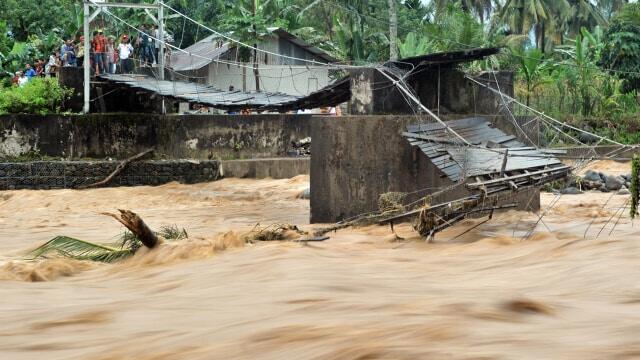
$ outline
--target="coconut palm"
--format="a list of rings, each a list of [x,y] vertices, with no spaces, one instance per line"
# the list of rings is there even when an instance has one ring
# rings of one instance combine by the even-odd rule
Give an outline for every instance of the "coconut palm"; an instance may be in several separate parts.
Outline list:
[[[562,37],[562,31],[559,26],[570,14],[571,7],[568,0],[506,0],[498,15],[499,19],[504,22],[511,32],[519,34],[528,34],[533,30],[537,48],[544,52],[547,42],[547,37],[551,35],[552,41],[557,43]]]
[[[454,4],[460,5],[463,10],[467,12],[471,13],[478,17],[481,23],[484,23],[485,21],[490,15],[498,1],[492,0],[458,0],[454,2],[447,0],[434,0],[433,3],[437,12],[441,13],[446,10],[447,6]]]
[[[581,28],[585,27],[590,29],[600,25],[604,25],[606,21],[601,9],[589,0],[568,0],[570,7],[570,11],[563,21],[566,26],[566,35],[570,38],[575,38],[579,33],[580,35]]]
[[[425,25],[425,37],[432,42],[431,48],[435,51],[441,51],[464,50],[475,47],[480,47],[487,45],[487,41],[482,24],[480,24],[476,18],[469,13],[461,10],[461,5],[457,4],[450,4],[434,19],[434,23]]]
[[[614,14],[621,10],[624,5],[629,3],[629,0],[597,0],[597,7],[608,21]]]

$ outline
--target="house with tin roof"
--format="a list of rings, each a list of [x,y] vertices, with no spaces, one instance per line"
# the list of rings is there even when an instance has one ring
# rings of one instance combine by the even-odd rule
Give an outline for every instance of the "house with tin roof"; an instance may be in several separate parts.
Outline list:
[[[265,50],[257,52],[258,64],[259,90],[263,92],[278,93],[297,96],[306,96],[323,88],[331,83],[330,70],[322,64],[338,62],[334,57],[285,30],[280,28],[269,28],[270,34],[258,44],[258,49]],[[256,79],[253,69],[253,59],[243,59],[242,53],[235,45],[216,35],[212,35],[180,51],[175,51],[171,54],[169,66],[172,72],[173,79],[200,83],[220,89],[231,89],[249,92],[256,90]]]

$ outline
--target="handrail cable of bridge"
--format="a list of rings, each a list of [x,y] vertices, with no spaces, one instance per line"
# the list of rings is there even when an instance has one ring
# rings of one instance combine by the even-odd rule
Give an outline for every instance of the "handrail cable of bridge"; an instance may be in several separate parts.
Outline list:
[[[201,58],[201,59],[222,64],[236,66],[248,69],[254,69],[253,65],[245,65],[242,63],[230,61],[223,60],[215,58],[199,55],[178,47],[156,37],[152,35],[148,34],[148,37],[170,48],[178,51],[193,57]],[[140,30],[136,28],[136,27],[107,9],[103,9],[103,12],[119,21],[136,32]],[[318,63],[324,66],[336,69],[358,68],[362,68],[364,66],[340,65],[331,65],[322,63]],[[101,5],[92,0],[86,0],[95,6],[99,7]],[[264,66],[261,68],[265,68]]]
[[[262,49],[253,46],[245,43],[239,40],[235,39],[201,23],[160,0],[159,5],[163,6],[186,19],[218,36],[228,40],[241,46],[249,48],[253,50],[277,57],[309,63],[317,65],[341,69],[354,68],[362,68],[362,66],[341,64],[326,62],[322,62],[314,60],[306,59],[285,55]]]

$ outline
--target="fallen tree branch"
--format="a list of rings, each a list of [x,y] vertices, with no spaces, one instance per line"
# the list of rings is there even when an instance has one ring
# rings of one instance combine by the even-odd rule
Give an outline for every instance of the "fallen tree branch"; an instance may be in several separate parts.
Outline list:
[[[138,160],[153,152],[153,149],[149,149],[145,151],[135,155],[122,161],[111,174],[101,181],[87,185],[82,185],[76,188],[79,189],[84,189],[98,187],[104,185],[108,183],[116,176],[123,171],[126,166],[130,163]]]
[[[154,248],[159,242],[158,238],[156,235],[137,214],[127,210],[123,210],[119,209],[120,214],[106,213],[101,214],[112,217],[122,224],[134,234],[142,243],[142,244],[148,248]]]

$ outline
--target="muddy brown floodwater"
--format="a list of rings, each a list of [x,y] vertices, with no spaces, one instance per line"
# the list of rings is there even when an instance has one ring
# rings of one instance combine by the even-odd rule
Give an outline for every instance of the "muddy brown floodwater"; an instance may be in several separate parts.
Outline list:
[[[0,194],[0,359],[631,359],[640,358],[640,236],[625,211],[614,231],[615,213],[627,197],[600,193],[563,196],[527,241],[519,239],[538,220],[534,214],[508,212],[456,239],[478,220],[469,220],[437,236],[435,244],[422,243],[406,224],[395,228],[404,240],[399,242],[386,226],[337,231],[327,242],[304,245],[287,241],[243,246],[237,235],[259,223],[287,222],[308,228],[309,202],[295,197],[308,183],[308,176],[285,180],[250,180],[228,179],[207,184],[86,190],[6,191]],[[111,219],[97,214],[119,208],[135,210],[153,227],[171,223],[187,229],[191,239],[139,254],[119,264],[99,265],[60,259],[35,262],[21,260],[20,255],[58,234],[96,241],[112,241],[123,229]],[[543,194],[543,204],[549,204],[555,195]]]

